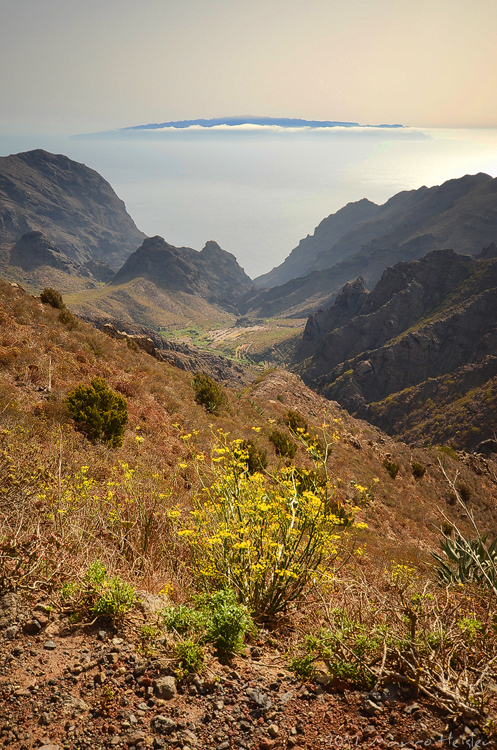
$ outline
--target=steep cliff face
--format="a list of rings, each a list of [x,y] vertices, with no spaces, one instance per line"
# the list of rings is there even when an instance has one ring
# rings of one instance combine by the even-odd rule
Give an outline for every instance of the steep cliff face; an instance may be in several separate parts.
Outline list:
[[[71,261],[83,266],[89,262],[106,263],[116,270],[145,238],[126,211],[125,205],[117,196],[108,182],[95,171],[62,155],[55,155],[42,150],[36,150],[0,158],[0,246],[11,246],[25,234],[34,231],[43,232],[55,246]]]
[[[460,256],[449,250],[431,253],[419,261],[399,264],[385,272],[373,291],[366,294],[360,282],[346,288],[332,309],[313,315],[308,321],[299,352],[300,364],[297,368],[306,382],[326,397],[337,401],[350,411],[393,434],[403,434],[406,429],[418,440],[436,436],[451,437],[466,447],[472,447],[481,440],[491,436],[497,416],[497,251],[491,246],[478,257]],[[460,425],[445,419],[444,430],[439,429],[442,416],[439,410],[441,402],[447,407],[464,397],[470,409],[468,428],[461,433]],[[422,421],[425,425],[423,437],[418,428]],[[472,385],[474,392],[470,397],[465,391]],[[408,398],[416,407],[407,408]]]
[[[338,211],[324,219],[315,229],[313,234],[308,236],[300,241],[298,246],[291,251],[289,255],[281,265],[272,269],[269,273],[260,276],[254,280],[256,286],[262,288],[269,288],[281,285],[292,279],[305,276],[314,270],[317,258],[324,252],[330,251],[330,261],[329,265],[333,265],[344,257],[339,251],[334,255],[332,249],[339,240],[364,222],[374,217],[380,209],[378,205],[366,199],[348,204]]]

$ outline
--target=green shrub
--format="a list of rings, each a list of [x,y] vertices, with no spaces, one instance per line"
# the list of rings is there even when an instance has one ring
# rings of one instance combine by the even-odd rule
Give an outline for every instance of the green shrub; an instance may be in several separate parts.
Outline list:
[[[316,672],[316,667],[318,663],[325,667],[327,673],[332,677],[352,682],[363,687],[369,687],[371,683],[371,675],[368,671],[366,665],[371,656],[381,645],[384,635],[379,631],[372,630],[352,619],[342,610],[334,610],[333,614],[335,625],[334,629],[323,628],[313,635],[307,635],[299,646],[300,653],[289,661],[289,667],[298,677],[310,679]]]
[[[114,620],[119,620],[131,608],[137,597],[133,587],[118,577],[109,578],[105,566],[97,559],[89,568],[85,578],[88,589],[86,596],[90,612],[97,617],[110,617]]]
[[[303,599],[332,566],[338,555],[349,553],[341,546],[342,532],[352,524],[352,517],[344,521],[333,508],[340,504],[336,486],[330,479],[322,481],[321,472],[303,478],[303,471],[287,465],[275,474],[263,473],[248,474],[240,440],[228,442],[224,433],[218,440],[218,445],[212,449],[210,467],[203,457],[193,459],[204,490],[194,497],[194,512],[184,516],[179,523],[178,533],[190,547],[193,566],[200,584],[210,589],[229,587],[235,591],[238,600],[247,604],[256,616],[267,619]],[[353,509],[345,502],[345,512],[353,513]],[[304,480],[309,489],[301,492]]]
[[[199,674],[204,670],[205,662],[205,658],[204,651],[201,645],[191,640],[185,640],[177,643],[174,648],[174,656],[178,662],[179,670],[179,677],[193,673]]]
[[[415,478],[422,478],[424,475],[426,471],[426,467],[422,464],[414,460],[411,464],[412,473]]]
[[[235,592],[230,589],[222,589],[216,592],[195,597],[193,608],[182,605],[167,608],[163,613],[163,619],[165,627],[169,632],[173,632],[182,637],[182,644],[213,644],[220,655],[231,656],[242,650],[246,633],[254,629],[254,623],[246,606],[238,604]],[[184,652],[194,653],[189,645]]]
[[[64,583],[60,593],[62,599],[65,603],[73,606],[72,621],[79,621],[85,613],[93,617],[110,617],[115,622],[120,621],[136,600],[137,596],[134,588],[119,577],[109,577],[106,568],[101,561],[97,559],[90,565],[82,582]]]
[[[206,373],[200,372],[195,375],[192,382],[192,386],[195,392],[195,400],[198,404],[203,406],[209,413],[215,413],[219,411],[226,405],[227,401],[223,388]]]
[[[269,434],[269,439],[273,444],[278,455],[291,459],[295,456],[297,448],[296,444],[292,441],[282,432],[278,430],[274,430]]]
[[[466,483],[461,481],[457,485],[457,490],[463,502],[466,504],[470,501],[472,494],[472,490],[470,486]]]
[[[55,309],[63,310],[65,306],[61,293],[54,289],[50,287],[43,290],[40,297],[42,303],[51,305]]]
[[[58,317],[59,321],[66,325],[69,330],[74,330],[77,326],[77,318],[64,306],[60,311]]]
[[[101,440],[113,447],[118,447],[122,445],[122,439],[128,419],[127,402],[123,396],[115,392],[107,386],[105,379],[101,378],[94,378],[89,386],[80,385],[72,392],[68,394],[67,401],[68,410],[80,430],[86,434],[90,439]]]
[[[250,440],[243,442],[241,446],[242,450],[247,452],[247,469],[250,475],[251,474],[264,471],[267,467],[268,463],[267,458],[267,451],[263,448],[259,448]]]
[[[235,592],[230,589],[223,589],[214,593],[197,598],[198,605],[207,613],[207,631],[206,636],[209,642],[213,643],[219,653],[230,656],[240,652],[243,648],[244,640],[246,633],[254,628],[252,619],[246,606],[238,604]]]
[[[395,479],[398,473],[400,468],[399,464],[395,462],[388,459],[384,459],[383,465],[385,469],[392,479]]]
[[[95,603],[91,606],[90,610],[96,617],[107,616],[115,620],[120,618],[129,610],[136,599],[136,593],[131,585],[123,581],[118,576],[110,579],[106,579],[99,591]]]
[[[286,415],[285,422],[291,431],[295,433],[299,432],[303,433],[307,433],[308,427],[307,422],[301,414],[296,411],[289,410]]]

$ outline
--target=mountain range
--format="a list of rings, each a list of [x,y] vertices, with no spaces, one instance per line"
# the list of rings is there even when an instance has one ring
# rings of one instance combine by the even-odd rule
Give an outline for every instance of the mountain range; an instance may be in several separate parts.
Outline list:
[[[271,346],[258,359],[286,361],[313,389],[384,430],[417,443],[431,440],[471,448],[493,438],[496,425],[497,262],[494,241],[497,237],[497,180],[481,173],[447,181],[440,186],[400,192],[380,207],[366,199],[350,204],[323,220],[312,234],[301,240],[282,265],[252,282],[232,255],[210,239],[200,252],[188,247],[174,247],[161,237],[144,237],[108,183],[94,171],[63,156],[39,150],[0,159],[0,273],[6,280],[19,282],[34,292],[51,285],[62,291],[72,311],[102,326],[107,319],[119,330],[132,332],[136,325],[155,330],[194,325],[206,328],[232,327],[239,315],[243,325],[256,330],[268,318],[308,318],[304,333]],[[188,368],[201,360],[194,351],[167,355]]]
[[[448,181],[438,186],[399,193],[380,206],[365,200],[350,204],[321,222],[312,235],[302,240],[281,265],[253,282],[262,290],[246,299],[245,307],[261,315],[304,317],[332,303],[344,284],[361,275],[370,287],[378,281],[385,268],[398,262],[417,259],[434,250],[450,248],[459,253],[468,254],[477,253],[497,238],[497,179],[482,173]]]

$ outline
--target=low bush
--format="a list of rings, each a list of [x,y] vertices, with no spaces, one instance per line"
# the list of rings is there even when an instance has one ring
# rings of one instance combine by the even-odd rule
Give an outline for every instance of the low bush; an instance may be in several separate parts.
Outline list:
[[[270,441],[274,446],[276,453],[281,456],[291,459],[295,456],[297,449],[297,445],[292,441],[282,432],[278,430],[273,430],[268,437]]]
[[[76,620],[88,617],[110,617],[115,624],[120,623],[126,613],[130,610],[137,598],[136,592],[132,586],[117,576],[109,577],[107,570],[101,561],[97,559],[91,564],[82,580],[73,582],[66,582],[60,592],[63,605],[72,611],[72,619]]]
[[[268,463],[266,450],[264,448],[260,448],[255,445],[253,441],[249,440],[243,442],[241,447],[247,454],[247,469],[250,474],[254,474],[256,472],[263,472],[267,467]]]
[[[289,428],[292,432],[296,433],[300,432],[302,433],[306,433],[308,429],[307,423],[304,417],[297,411],[289,410],[285,417],[285,423]]]
[[[199,583],[205,587],[220,588],[228,586],[234,590],[239,601],[244,602],[257,617],[267,619],[305,597],[318,581],[329,575],[334,562],[343,549],[341,542],[343,533],[352,523],[353,510],[338,499],[337,485],[326,477],[326,468],[322,466],[324,481],[319,473],[309,474],[304,483],[302,471],[290,465],[275,475],[246,472],[246,454],[241,447],[242,441],[227,442],[226,435],[222,434],[218,445],[214,447],[210,467],[203,457],[201,461],[192,456],[202,487],[194,500],[194,512],[183,516],[178,533],[189,545],[193,561],[193,567],[198,573]],[[337,506],[350,512],[347,519],[340,517],[334,510]]]
[[[41,292],[40,299],[43,304],[48,304],[54,308],[61,310],[65,309],[65,304],[62,297],[61,293],[50,287],[46,288]]]
[[[195,401],[206,409],[209,413],[218,413],[227,403],[227,399],[222,387],[209,376],[205,373],[199,371],[192,380],[192,386],[195,393]]]
[[[187,662],[197,652],[192,646],[211,644],[216,648],[218,655],[230,657],[242,651],[246,634],[254,630],[254,624],[247,607],[238,603],[235,592],[230,589],[222,589],[213,593],[198,596],[194,598],[194,604],[191,608],[184,605],[168,608],[163,611],[163,620],[166,630],[177,635],[180,639],[176,647],[176,657],[181,652],[183,660]]]
[[[58,317],[60,322],[62,322],[69,330],[73,330],[78,326],[78,321],[76,317],[64,306],[60,311]]]
[[[423,477],[426,471],[426,467],[422,464],[414,460],[411,464],[412,473],[414,477],[418,479]]]
[[[111,447],[118,447],[122,445],[122,440],[128,419],[127,402],[125,398],[108,387],[104,378],[94,378],[89,386],[80,385],[72,392],[68,394],[66,403],[70,414],[76,423],[79,429],[91,439],[103,441]]]
[[[383,466],[392,479],[395,479],[398,473],[400,468],[399,464],[395,462],[388,459],[384,459]]]

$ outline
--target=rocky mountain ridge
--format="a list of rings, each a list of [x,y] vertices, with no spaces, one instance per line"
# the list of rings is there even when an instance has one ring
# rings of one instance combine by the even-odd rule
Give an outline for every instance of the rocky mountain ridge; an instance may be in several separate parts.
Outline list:
[[[216,304],[232,312],[236,312],[236,303],[239,298],[253,288],[252,282],[237,262],[235,256],[221,249],[215,241],[208,241],[200,253],[188,247],[176,248],[158,236],[145,239],[143,244],[129,257],[121,268],[110,281],[111,286],[119,285],[140,277],[152,281],[159,289],[199,296],[212,304]]]
[[[417,439],[450,435],[451,429],[458,447],[474,448],[481,440],[492,438],[497,420],[497,358],[495,354],[497,342],[497,249],[493,244],[475,258],[446,251],[432,252],[417,262],[401,263],[387,269],[373,291],[367,293],[362,278],[346,286],[332,307],[309,318],[296,358],[300,363],[297,368],[306,383],[327,397],[337,401],[350,411],[393,434],[402,434],[408,422]],[[465,401],[473,411],[464,427],[441,419],[441,403],[448,405],[466,397],[473,387],[475,393]],[[416,416],[408,414],[407,396],[417,402]],[[427,408],[421,409],[421,392],[426,393]],[[422,420],[425,432],[414,429]],[[398,424],[403,402],[406,413]]]
[[[272,287],[246,297],[242,311],[262,315],[301,317],[331,305],[343,285],[361,275],[370,288],[377,282],[385,268],[399,262],[415,260],[434,250],[451,248],[458,253],[472,255],[495,240],[497,233],[497,180],[482,173],[448,181],[439,186],[398,193],[383,205],[371,209],[371,218],[360,221],[331,246],[312,257],[312,263],[304,267],[307,275],[286,281],[286,275],[290,265],[304,262],[297,247],[282,265],[268,274]],[[301,242],[302,250],[308,250],[309,240]],[[338,216],[339,212],[325,222]]]

